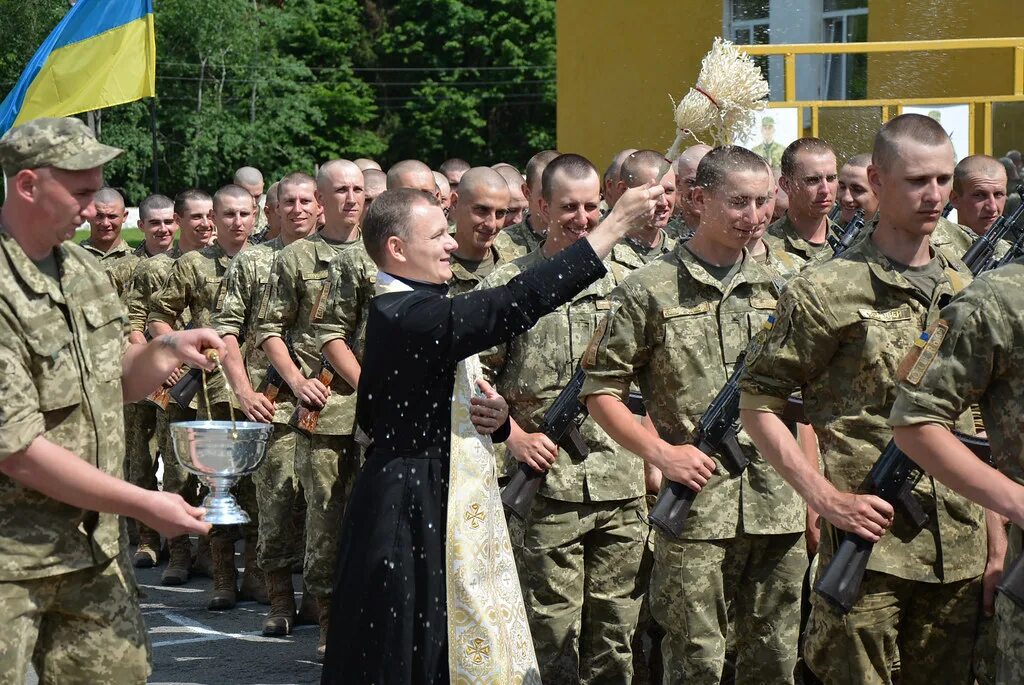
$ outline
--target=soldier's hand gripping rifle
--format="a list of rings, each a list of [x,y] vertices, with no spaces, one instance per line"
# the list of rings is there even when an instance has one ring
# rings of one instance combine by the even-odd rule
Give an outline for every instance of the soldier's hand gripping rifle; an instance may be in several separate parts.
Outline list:
[[[285,385],[285,381],[277,369],[272,363],[268,363],[267,369],[263,379],[256,389],[256,392],[263,395],[272,402],[276,402],[276,399],[280,391]],[[299,367],[299,361],[294,349],[293,342],[290,335],[286,335],[283,339],[291,359],[296,366]]]
[[[293,426],[309,434],[313,433],[317,426],[320,414],[323,408],[315,408],[309,405],[304,401],[299,401],[289,422]],[[316,377],[328,390],[337,373],[334,367],[325,356],[321,354],[321,369]]]
[[[745,367],[744,355],[740,355],[731,375],[699,420],[695,436],[694,446],[706,455],[718,454],[721,462],[731,474],[737,475],[745,469],[749,461],[741,449],[737,439],[740,391],[738,381]],[[674,538],[681,536],[693,501],[697,493],[684,485],[668,479],[649,515],[649,521],[663,533]]]
[[[844,229],[842,233],[838,238],[828,234],[828,239],[833,251],[833,257],[837,257],[847,250],[856,240],[865,225],[863,210],[858,209],[854,216]]]
[[[556,445],[567,452],[574,459],[579,460],[585,458],[589,453],[589,449],[579,430],[588,413],[586,407],[579,402],[579,395],[585,379],[585,371],[578,365],[571,379],[545,413],[539,431],[544,434]],[[521,520],[525,520],[535,497],[543,481],[545,473],[537,471],[525,463],[519,463],[518,468],[500,494],[502,503],[507,512]]]
[[[1024,202],[1022,202],[1010,216],[1001,216],[986,233],[975,241],[963,256],[962,260],[975,276],[992,267],[994,253],[999,242],[1018,222],[1024,214]],[[1016,189],[1019,194],[1024,194],[1024,185],[1018,185]]]

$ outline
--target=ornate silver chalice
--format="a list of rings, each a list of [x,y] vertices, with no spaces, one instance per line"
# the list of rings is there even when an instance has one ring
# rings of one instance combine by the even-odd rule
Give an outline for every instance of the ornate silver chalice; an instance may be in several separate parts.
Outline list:
[[[272,430],[272,424],[251,422],[209,421],[174,422],[170,427],[176,458],[181,465],[196,476],[209,487],[209,493],[202,504],[207,510],[203,520],[214,525],[228,525],[246,523],[250,520],[230,492],[230,488],[243,476],[256,470],[264,457]]]

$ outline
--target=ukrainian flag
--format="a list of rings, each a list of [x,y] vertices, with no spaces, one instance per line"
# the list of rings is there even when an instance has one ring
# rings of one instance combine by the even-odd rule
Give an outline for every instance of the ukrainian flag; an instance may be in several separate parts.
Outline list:
[[[152,0],[78,0],[35,53],[15,86],[0,105],[0,133],[26,121],[40,117],[60,117],[155,96],[155,65],[156,55],[154,21]]]

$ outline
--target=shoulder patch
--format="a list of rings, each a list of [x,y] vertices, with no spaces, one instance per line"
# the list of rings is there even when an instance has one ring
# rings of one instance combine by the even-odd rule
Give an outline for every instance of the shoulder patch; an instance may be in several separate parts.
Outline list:
[[[913,347],[900,364],[897,373],[899,379],[912,385],[918,385],[926,372],[934,361],[949,329],[949,323],[941,319],[934,323],[918,337]]]

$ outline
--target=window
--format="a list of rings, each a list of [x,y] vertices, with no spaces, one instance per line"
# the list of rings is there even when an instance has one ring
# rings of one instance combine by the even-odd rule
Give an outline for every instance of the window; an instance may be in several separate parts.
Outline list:
[[[731,0],[731,22],[733,42],[739,45],[757,45],[770,43],[769,19],[769,0]],[[755,62],[760,67],[765,79],[769,76],[768,58],[764,56],[753,57]]]
[[[825,67],[822,73],[822,92],[827,100],[864,99],[867,93],[867,56],[863,54],[833,54],[825,56]],[[823,8],[824,32],[824,42],[838,43],[863,42],[867,40],[868,15],[867,0],[824,0]]]

